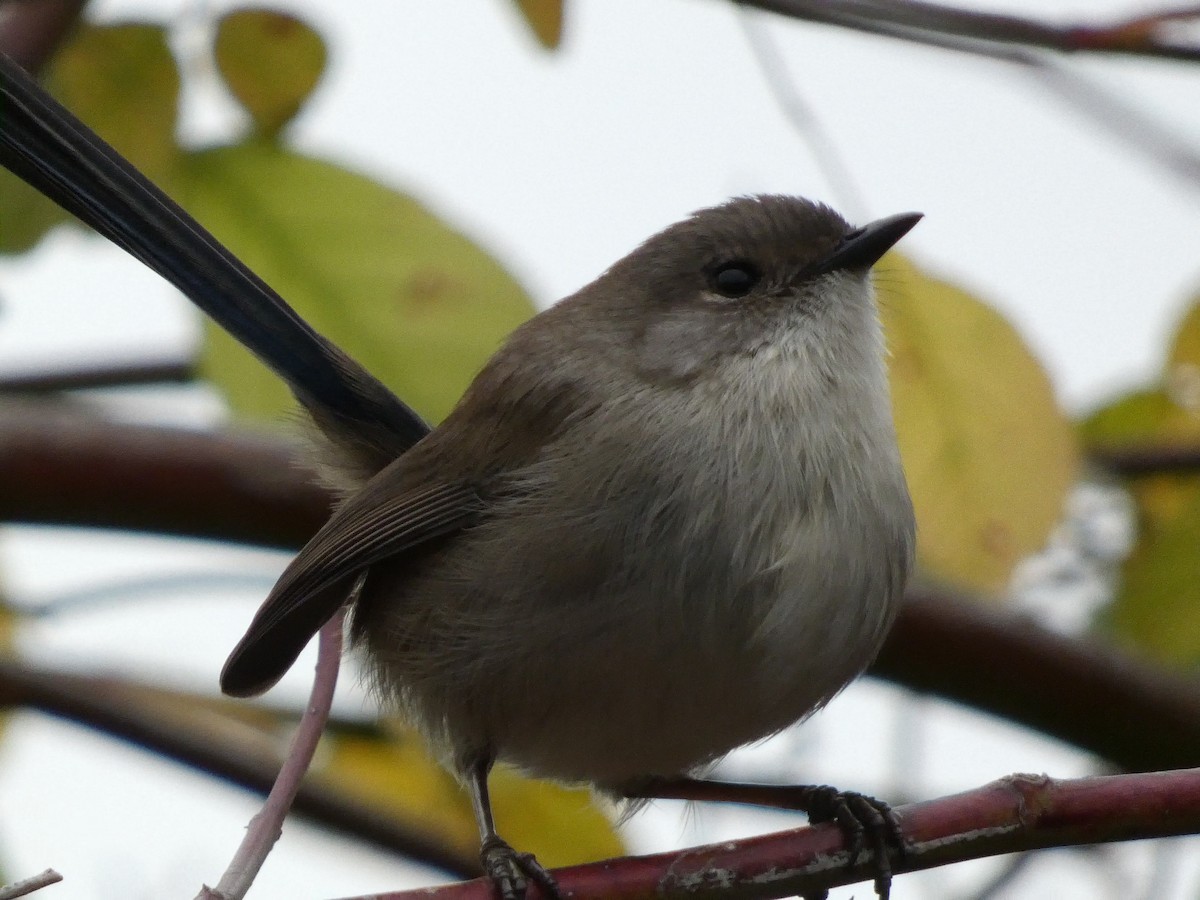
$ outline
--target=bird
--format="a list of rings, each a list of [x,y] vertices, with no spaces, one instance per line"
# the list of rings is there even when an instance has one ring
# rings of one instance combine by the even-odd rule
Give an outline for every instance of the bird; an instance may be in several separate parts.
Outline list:
[[[871,283],[871,268],[922,216],[908,212],[856,228],[825,204],[783,194],[742,196],[695,212],[646,240],[589,284],[518,327],[480,372],[446,419],[433,429],[346,353],[313,330],[278,295],[169,198],[7,60],[0,62],[0,162],[173,283],[284,379],[313,422],[314,465],[341,498],[328,520],[285,569],[221,671],[221,690],[237,698],[260,694],[280,679],[321,626],[350,603],[352,643],[378,696],[416,726],[472,795],[485,871],[506,900],[522,896],[528,879],[555,893],[551,874],[501,839],[491,813],[487,778],[496,762],[510,763],[532,775],[592,787],[613,797],[645,797],[661,781],[698,776],[734,748],[771,736],[821,708],[873,660],[896,614],[914,558],[915,524],[891,416],[883,338]],[[817,788],[821,816],[840,819],[849,794]],[[888,807],[866,797],[867,819]]]

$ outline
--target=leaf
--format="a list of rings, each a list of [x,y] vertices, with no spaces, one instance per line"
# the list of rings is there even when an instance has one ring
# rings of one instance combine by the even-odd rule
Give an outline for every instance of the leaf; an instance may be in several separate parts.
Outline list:
[[[6,169],[0,169],[0,253],[19,253],[27,251],[37,244],[45,233],[58,224],[74,220],[70,215]]]
[[[1200,495],[1197,480],[1193,478],[1191,484],[1173,495],[1186,503],[1174,515],[1144,522],[1143,532],[1136,548],[1124,565],[1119,594],[1102,619],[1104,627],[1161,661],[1182,666],[1200,665]]]
[[[1134,391],[1109,402],[1086,416],[1079,426],[1081,436],[1088,446],[1099,448],[1119,448],[1153,441],[1157,443],[1188,444],[1200,437],[1200,418],[1190,417],[1161,387]]]
[[[490,791],[497,822],[507,840],[516,847],[531,849],[546,867],[559,867],[623,856],[626,851],[610,820],[594,804],[590,791],[580,788],[566,788],[550,782],[531,780],[506,767],[497,767],[490,778]]]
[[[332,747],[332,753],[318,755],[312,771],[346,794],[383,809],[411,828],[418,829],[468,857],[477,852],[478,836],[469,801],[455,779],[432,759],[416,733],[396,729],[392,734],[379,737],[327,732],[321,747]]]
[[[1187,415],[1197,423],[1197,431],[1200,431],[1200,296],[1194,301],[1176,331],[1169,350],[1164,375],[1167,388],[1172,398]]]
[[[1116,597],[1098,623],[1117,638],[1131,643],[1160,661],[1189,667],[1200,663],[1200,476],[1183,473],[1156,473],[1129,480],[1129,489],[1136,501],[1139,515],[1139,541],[1123,565]],[[1172,340],[1160,385],[1126,394],[1090,414],[1079,428],[1089,446],[1100,448],[1196,446],[1200,441],[1200,302],[1189,309]]]
[[[315,328],[346,349],[429,420],[439,421],[459,398],[474,375],[510,331],[535,311],[520,286],[489,255],[430,213],[415,200],[348,171],[260,140],[191,155],[187,160],[185,205],[256,272],[277,289]],[[293,405],[279,382],[232,340],[211,326],[204,357],[205,372],[223,388],[238,411],[272,417]]]
[[[1192,300],[1191,304],[1173,335],[1168,353],[1167,362],[1168,369],[1181,364],[1190,364],[1200,366],[1200,294]]]
[[[1108,403],[1089,414],[1078,427],[1087,446],[1098,449],[1124,449],[1148,446],[1164,448],[1200,445],[1200,304],[1199,300],[1187,312],[1172,338],[1159,385],[1131,392]],[[1137,502],[1144,529],[1165,527],[1194,501],[1200,486],[1200,477],[1175,472],[1141,476],[1130,482],[1130,489]]]
[[[181,153],[175,139],[180,82],[178,70],[168,47],[164,28],[140,23],[101,27],[83,27],[56,58],[46,85],[59,100],[159,186],[169,191],[170,176]]]
[[[325,69],[327,53],[323,39],[315,30],[298,18],[287,13],[265,9],[240,9],[227,14],[219,20],[214,50],[217,66],[229,89],[251,116],[255,129],[261,136],[272,138],[296,115],[319,81]]]
[[[415,828],[424,830],[469,857],[478,853],[479,837],[468,796],[453,776],[434,761],[415,731],[397,729],[379,739],[355,735],[336,736],[332,740],[332,749],[319,773],[344,792],[383,809]],[[610,821],[592,804],[589,792],[526,779],[500,767],[491,776],[489,786],[497,825],[506,840],[523,852],[533,852],[544,865],[555,867],[623,855],[624,849]]]
[[[928,574],[979,590],[996,591],[1004,587],[1016,562],[1041,548],[1062,514],[1065,498],[1078,470],[1078,451],[1072,428],[1056,402],[1048,377],[1011,325],[994,310],[954,285],[928,277],[903,258],[890,253],[879,280],[880,306],[891,355],[890,375],[898,438],[917,514],[919,560]]]
[[[564,0],[515,0],[517,6],[541,45],[547,49],[556,49],[561,41],[563,20]]]
[[[102,137],[160,185],[168,187],[179,152],[175,139],[179,76],[162,27],[128,24],[112,26],[81,26],[56,56],[46,78],[46,88]],[[34,246],[52,226],[75,219],[5,170],[0,172],[0,252],[21,252]]]

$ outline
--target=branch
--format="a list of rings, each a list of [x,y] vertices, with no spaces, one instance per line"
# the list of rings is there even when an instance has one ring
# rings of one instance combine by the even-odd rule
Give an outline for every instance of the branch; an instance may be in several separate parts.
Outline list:
[[[1091,28],[1059,29],[1015,17],[965,11],[907,0],[843,0],[839,4],[822,0],[734,0],[739,3],[799,19],[838,26],[936,48],[974,55],[1021,67],[1041,84],[1114,138],[1124,142],[1195,187],[1200,187],[1200,155],[1188,140],[1171,131],[1142,110],[1078,74],[1054,63],[1045,53],[1027,49],[1032,46],[1064,50],[1097,50],[1157,56],[1200,61],[1200,48],[1160,45],[1151,40],[1152,29],[1142,28],[1142,37],[1134,41],[1128,28],[1117,28],[1127,39],[1104,42],[1095,37],[1104,30]],[[1200,9],[1163,15],[1200,18]]]
[[[40,670],[0,657],[0,707],[30,708],[93,728],[165,756],[264,796],[270,789],[279,769],[277,754],[239,728],[232,728],[228,717],[209,716],[200,721],[179,704],[178,697],[164,701],[162,694],[117,678],[95,678]],[[319,778],[311,778],[299,789],[294,806],[296,813],[316,823],[465,878],[479,872],[478,860],[457,854],[421,832],[407,827],[378,809],[346,797],[339,791],[322,785]]]
[[[870,674],[1009,719],[1093,753],[1127,771],[1146,771],[1200,765],[1200,682],[1152,664],[1099,641],[1067,637],[1050,632],[1030,620],[961,599],[911,593]]]
[[[196,900],[243,900],[282,832],[285,819],[293,807],[298,793],[328,722],[341,661],[345,612],[344,608],[320,628],[318,659],[309,700],[286,757],[261,810],[248,825],[243,840],[215,889],[203,886]]]
[[[68,403],[0,402],[0,520],[114,528],[287,547],[300,546],[327,519],[332,498],[308,479],[297,462],[298,446],[267,435],[244,432],[214,433],[131,425],[106,420]]]
[[[1200,447],[1145,447],[1131,446],[1123,448],[1119,447],[1090,448],[1089,458],[1098,465],[1117,475],[1131,477],[1160,474],[1200,474]]]
[[[985,857],[1037,849],[1184,835],[1200,832],[1200,770],[1060,780],[1034,775],[1013,775],[972,791],[896,809],[905,838],[906,855],[892,863],[897,874]],[[575,898],[632,898],[655,897],[769,898],[814,894],[823,889],[871,879],[875,870],[866,852],[850,867],[843,836],[836,824],[822,825],[651,856],[633,857],[558,870],[554,874],[563,894]],[[489,882],[481,880],[439,888],[392,892],[344,900],[489,900],[493,895]],[[529,900],[545,897],[536,887],[530,889]]]
[[[49,868],[35,876],[0,887],[0,900],[14,900],[18,898],[27,896],[48,886],[63,881],[62,875],[53,869]]]
[[[38,73],[70,33],[78,20],[87,0],[27,0],[27,2],[11,2],[0,4],[0,51],[9,56],[28,72]]]
[[[107,364],[46,372],[28,372],[0,375],[0,394],[41,394],[72,390],[193,382],[196,377],[196,367],[191,361],[174,361],[148,362],[139,361],[123,364]]]
[[[955,44],[964,51],[971,44],[1009,45],[1068,53],[1095,53],[1139,56],[1200,63],[1200,46],[1159,40],[1158,33],[1166,22],[1200,18],[1200,8],[1193,6],[1141,16],[1106,27],[1088,23],[1060,26],[1018,16],[976,11],[916,0],[746,0],[734,2],[800,20],[827,24],[908,41],[945,46]]]

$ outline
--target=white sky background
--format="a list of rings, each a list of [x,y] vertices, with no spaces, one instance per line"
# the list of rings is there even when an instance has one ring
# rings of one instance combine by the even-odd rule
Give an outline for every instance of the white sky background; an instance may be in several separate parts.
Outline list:
[[[576,289],[652,232],[694,209],[747,191],[791,192],[826,200],[858,220],[916,208],[928,216],[902,245],[919,263],[978,292],[1014,321],[1049,370],[1064,402],[1075,411],[1156,374],[1168,333],[1200,283],[1200,187],[1165,171],[1045,91],[1029,74],[992,62],[759,15],[787,60],[792,82],[827,130],[869,208],[852,209],[832,190],[768,93],[732,9],[712,0],[574,0],[563,50],[541,52],[504,0],[458,2],[379,0],[352,4],[297,2],[289,6],[314,21],[331,46],[330,72],[293,131],[298,145],[414,193],[495,252],[544,305]],[[214,881],[254,807],[246,796],[78,729],[25,715],[0,742],[0,855],[14,878],[54,864],[69,877],[47,900],[190,896],[201,880]],[[91,585],[186,572],[250,573],[236,603],[221,586],[61,617],[30,630],[29,652],[72,665],[103,664],[175,683],[214,686],[217,669],[285,557],[123,537],[79,540],[48,530],[9,529],[1,546],[5,576],[16,599],[33,604]],[[197,338],[195,317],[159,280],[103,243],[63,234],[32,260],[0,261],[0,371],[62,365],[65,359],[179,351]],[[922,704],[899,704],[887,688],[868,686],[848,692],[798,740],[811,750],[795,777],[887,793],[904,773],[904,789],[930,797],[1022,769],[1068,775],[1086,772],[1087,761],[1043,741]],[[340,896],[429,880],[313,829],[293,828],[254,896]],[[1094,57],[1069,63],[1200,148],[1200,67]],[[1110,863],[1058,853],[1031,885],[1064,898],[1106,895],[1092,873],[1120,873],[1113,896],[1196,896],[1195,864],[1168,885],[1148,883],[1145,858],[1123,847]],[[781,826],[775,819],[748,825],[742,813],[707,809],[686,826],[653,811],[633,823],[639,850]],[[212,89],[188,98],[186,129],[200,140],[219,140],[230,126],[229,103]],[[198,6],[167,0],[106,0],[92,4],[98,19],[175,16]],[[172,392],[138,399],[140,415],[211,417],[219,411],[210,398],[184,404]],[[927,879],[899,878],[895,897],[922,897],[980,878],[980,866]],[[1063,20],[1137,10],[1131,2],[1052,4]],[[1012,0],[986,6],[1043,15],[1051,3]]]

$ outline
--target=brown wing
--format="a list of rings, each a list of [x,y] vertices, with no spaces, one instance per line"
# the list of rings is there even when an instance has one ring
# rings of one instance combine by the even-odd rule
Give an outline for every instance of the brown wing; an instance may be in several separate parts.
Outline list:
[[[286,672],[310,639],[347,599],[355,578],[373,563],[461,529],[477,518],[484,506],[476,490],[467,483],[434,483],[403,490],[395,483],[407,474],[393,466],[385,470],[335,513],[288,566],[226,662],[221,675],[221,689],[230,696],[252,696],[269,689]]]

